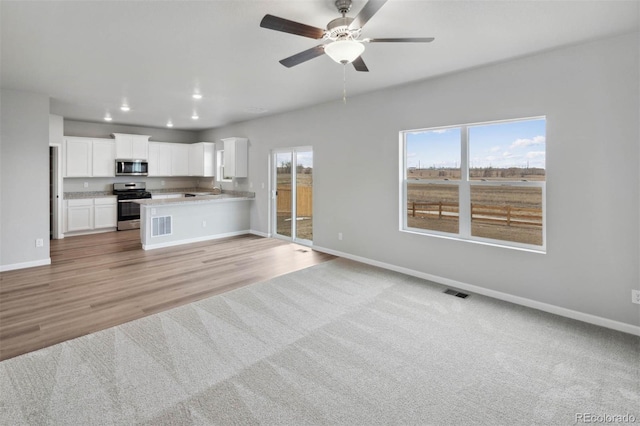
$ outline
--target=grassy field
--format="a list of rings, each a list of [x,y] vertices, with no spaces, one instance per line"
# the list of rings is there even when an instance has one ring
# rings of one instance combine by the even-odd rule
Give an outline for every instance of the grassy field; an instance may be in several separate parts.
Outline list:
[[[543,241],[542,228],[542,188],[532,187],[485,186],[475,185],[471,187],[471,202],[474,207],[473,219],[471,225],[471,232],[473,236],[537,245],[541,245]],[[407,188],[408,214],[407,221],[408,227],[452,233],[459,233],[458,208],[459,198],[457,185],[408,183]],[[414,170],[412,174],[415,178],[446,179],[451,177],[438,176],[441,171],[433,169]],[[496,181],[515,180],[500,177],[500,170],[493,169],[492,173],[497,177],[488,177],[486,181]],[[544,176],[539,170],[528,176],[522,174],[526,180],[543,180]],[[439,203],[445,204],[440,210],[439,206],[421,206],[417,204],[415,215],[411,203]]]

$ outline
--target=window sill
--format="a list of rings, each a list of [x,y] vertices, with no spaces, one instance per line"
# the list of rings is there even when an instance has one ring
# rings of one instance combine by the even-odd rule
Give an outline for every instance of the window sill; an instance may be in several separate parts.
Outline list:
[[[417,235],[444,239],[449,240],[482,245],[487,246],[527,252],[538,254],[546,255],[546,248],[544,247],[536,248],[532,247],[520,246],[505,244],[495,241],[488,241],[477,239],[468,239],[457,236],[453,236],[444,234],[418,231],[419,230],[407,229],[400,229],[400,232]]]

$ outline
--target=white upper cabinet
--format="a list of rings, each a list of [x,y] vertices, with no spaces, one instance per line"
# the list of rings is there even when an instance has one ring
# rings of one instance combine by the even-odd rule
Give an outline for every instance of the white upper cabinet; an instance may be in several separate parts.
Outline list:
[[[92,176],[92,139],[75,137],[66,137],[64,146],[65,152],[65,157],[64,177],[88,177]]]
[[[210,142],[202,142],[189,145],[189,176],[213,177],[215,174],[215,144]]]
[[[171,158],[171,145],[173,144],[162,142],[149,142],[148,176],[171,176],[172,159]]]
[[[185,144],[171,143],[171,176],[189,176],[189,145]]]
[[[92,155],[92,176],[97,177],[111,177],[115,176],[115,143],[113,140],[105,139],[94,139],[92,145],[93,152]]]
[[[64,177],[110,177],[115,176],[115,146],[113,141],[108,139],[97,139],[78,137],[65,137],[64,145],[65,153]]]
[[[226,175],[219,178],[223,179],[237,177],[243,178],[248,176],[248,139],[233,137],[231,138],[222,139],[224,146],[224,173]]]
[[[112,134],[115,139],[116,147],[116,159],[131,159],[148,160],[149,155],[148,150],[149,140],[150,136],[144,135],[133,135],[117,133]]]

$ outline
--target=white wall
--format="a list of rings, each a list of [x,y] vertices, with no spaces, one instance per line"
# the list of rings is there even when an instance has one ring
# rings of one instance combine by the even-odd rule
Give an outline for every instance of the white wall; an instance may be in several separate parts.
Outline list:
[[[1,89],[1,147],[0,236],[0,270],[12,269],[19,266],[32,266],[49,263],[49,98],[43,95],[20,91]],[[35,241],[38,237],[44,239],[44,247],[35,248]]]
[[[237,188],[256,190],[255,207],[251,214],[251,228],[266,233],[268,229],[268,191],[260,189],[260,182],[267,182],[269,153],[272,148],[311,145],[314,149],[314,245],[463,283],[627,325],[640,326],[640,307],[631,303],[631,289],[639,287],[639,111],[639,38],[637,33],[560,49],[352,98],[343,106],[338,92],[333,103],[202,132],[199,139],[214,141],[231,136],[250,138],[250,176]],[[535,116],[547,116],[547,254],[540,254],[399,232],[399,153],[398,132],[405,129]],[[344,241],[337,241],[338,232],[344,233]]]

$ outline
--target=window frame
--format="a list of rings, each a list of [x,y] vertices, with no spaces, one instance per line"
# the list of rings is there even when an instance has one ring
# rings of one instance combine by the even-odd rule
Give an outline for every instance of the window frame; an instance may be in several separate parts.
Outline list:
[[[224,149],[220,149],[222,150],[216,150],[216,170],[218,174],[218,178],[217,180],[221,182],[232,182],[232,178],[228,178],[228,179],[224,177],[224,166],[225,168],[224,159]]]
[[[400,178],[400,213],[399,230],[403,232],[481,244],[541,253],[546,253],[547,247],[546,231],[547,227],[546,206],[546,181],[547,177],[545,165],[545,181],[511,181],[471,180],[469,174],[469,127],[536,120],[545,120],[545,136],[546,138],[547,116],[536,116],[531,117],[452,125],[406,130],[399,131],[400,156],[399,160]],[[476,236],[472,236],[471,221],[471,190],[473,186],[497,186],[541,188],[542,245],[538,245]],[[460,151],[461,155],[460,164],[460,180],[426,179],[407,179],[407,135],[411,133],[455,129],[460,129]],[[427,185],[454,185],[458,187],[458,233],[454,233],[420,228],[408,227],[408,182],[412,184]],[[545,144],[545,160],[546,158],[546,142]]]

